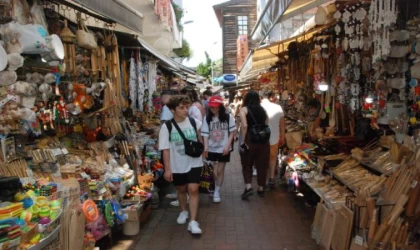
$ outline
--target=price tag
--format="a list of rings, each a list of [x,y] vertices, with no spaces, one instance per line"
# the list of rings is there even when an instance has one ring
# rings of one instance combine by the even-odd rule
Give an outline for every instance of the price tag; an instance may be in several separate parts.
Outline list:
[[[33,171],[30,169],[26,169],[26,172],[29,177],[33,177]]]
[[[83,172],[79,175],[83,176],[81,177],[85,179],[90,179],[89,175],[88,175],[84,172]]]
[[[56,149],[51,149],[52,152],[54,156],[58,156],[63,154],[63,153],[60,148],[54,148]]]
[[[67,148],[62,148],[61,150],[65,156],[66,155],[69,154],[69,150],[68,152]]]
[[[363,237],[359,236],[356,236],[355,239],[355,244],[362,246],[363,246],[363,240],[364,242]]]
[[[418,182],[419,181],[414,180],[412,183],[411,188],[413,188],[413,189],[417,186]]]
[[[100,193],[101,195],[105,193],[107,191],[105,187],[104,187],[99,191],[99,195]]]
[[[52,174],[54,175],[52,176],[57,177],[61,177],[61,173],[62,172],[58,171]]]

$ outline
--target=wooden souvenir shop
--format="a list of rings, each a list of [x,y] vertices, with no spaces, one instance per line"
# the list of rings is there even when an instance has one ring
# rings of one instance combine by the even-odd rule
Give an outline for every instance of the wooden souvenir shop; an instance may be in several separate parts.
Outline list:
[[[159,152],[155,149],[156,133],[160,123],[157,117],[160,107],[159,97],[161,89],[182,87],[185,82],[173,71],[179,71],[179,66],[172,61],[153,50],[136,36],[136,31],[122,32],[118,22],[69,1],[9,0],[1,0],[0,5],[0,138],[1,142],[0,167],[0,249],[55,249],[59,250],[88,249],[108,244],[116,234],[137,235],[140,230],[140,224],[146,222],[152,208],[159,205],[158,192],[153,182],[160,177],[163,171]],[[97,26],[90,26],[93,21]]]
[[[285,178],[289,191],[294,195],[305,196],[306,202],[317,207],[312,226],[312,238],[324,249],[342,250],[353,249],[418,249],[420,245],[420,155],[419,151],[420,87],[420,48],[419,44],[420,22],[420,6],[418,1],[395,0],[373,0],[369,1],[337,1],[318,8],[313,19],[314,25],[295,37],[262,47],[252,52],[254,57],[274,61],[265,71],[256,77],[258,88],[276,90],[286,116],[287,131],[286,138],[288,151],[283,154],[281,175]]]

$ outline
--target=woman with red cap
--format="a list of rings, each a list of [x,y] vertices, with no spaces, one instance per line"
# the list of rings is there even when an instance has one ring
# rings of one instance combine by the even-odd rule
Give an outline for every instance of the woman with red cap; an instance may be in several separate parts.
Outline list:
[[[217,203],[221,202],[220,191],[224,178],[224,172],[226,163],[230,161],[230,153],[232,149],[232,144],[236,129],[234,117],[226,112],[223,99],[219,96],[211,96],[208,103],[209,111],[205,117],[201,128],[201,132],[204,139],[204,158],[211,162],[214,167],[215,189],[213,197],[213,202]]]

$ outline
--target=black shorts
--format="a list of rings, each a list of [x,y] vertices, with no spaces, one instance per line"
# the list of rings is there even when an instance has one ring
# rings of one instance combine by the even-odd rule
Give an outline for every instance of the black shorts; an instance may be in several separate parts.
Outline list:
[[[187,184],[194,183],[199,184],[200,182],[201,177],[202,167],[194,167],[196,168],[191,168],[191,170],[189,172],[185,173],[174,173],[172,174],[173,178],[173,182],[172,182],[174,186],[183,186]]]
[[[228,155],[224,155],[221,153],[216,153],[208,152],[208,155],[207,159],[208,161],[217,162],[230,162],[230,152]]]

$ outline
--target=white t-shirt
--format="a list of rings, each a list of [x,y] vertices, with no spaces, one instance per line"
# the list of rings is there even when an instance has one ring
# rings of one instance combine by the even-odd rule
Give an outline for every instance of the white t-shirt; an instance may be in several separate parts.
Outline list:
[[[166,105],[162,107],[160,118],[160,121],[168,121],[172,119],[173,118],[173,114],[167,106]]]
[[[191,105],[188,111],[189,116],[195,119],[200,121],[201,123],[203,120],[203,116],[200,110],[197,106],[193,105]]]
[[[228,142],[229,132],[231,133],[235,131],[236,127],[235,121],[232,115],[229,113],[229,123],[227,122],[221,123],[218,117],[213,117],[213,120],[208,125],[206,117],[203,119],[203,123],[201,129],[201,135],[204,137],[209,137],[209,152],[216,153],[223,153],[224,148]]]
[[[270,141],[270,145],[274,145],[277,144],[280,137],[280,117],[284,117],[284,113],[280,105],[271,102],[267,99],[263,99],[261,103],[261,105],[265,110],[268,116],[269,120],[269,125],[271,132]]]
[[[169,141],[169,133],[166,124],[163,124],[160,130],[159,137],[159,150],[170,149],[170,165],[172,173],[185,173],[189,172],[192,168],[201,167],[203,166],[202,157],[195,158],[185,154],[184,143],[182,138],[173,124],[171,130],[171,141]],[[187,117],[182,123],[177,123],[186,138],[190,140],[197,141],[197,135],[190,121]],[[197,131],[200,131],[201,125],[201,121],[196,120]]]

